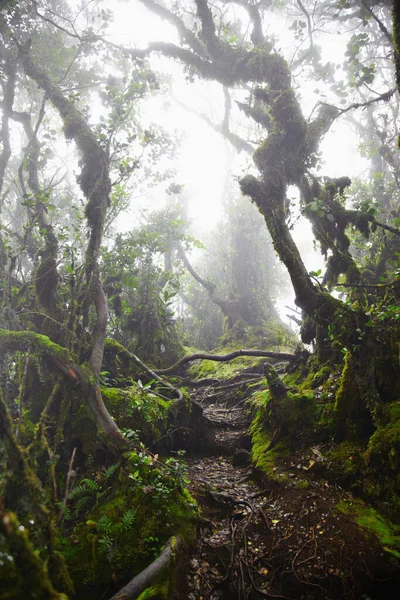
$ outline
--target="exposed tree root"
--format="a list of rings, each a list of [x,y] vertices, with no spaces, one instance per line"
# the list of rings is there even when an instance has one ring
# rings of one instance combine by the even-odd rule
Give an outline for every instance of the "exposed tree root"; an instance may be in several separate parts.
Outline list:
[[[173,373],[180,367],[187,363],[195,360],[202,359],[221,362],[225,362],[241,356],[249,356],[275,358],[290,361],[295,359],[297,355],[290,353],[282,353],[269,351],[251,350],[241,349],[225,355],[218,355],[203,353],[197,353],[184,357],[171,366],[165,369],[157,370],[156,373],[161,374],[168,374]]]
[[[153,561],[150,565],[135,577],[109,600],[134,600],[147,588],[153,585],[165,574],[167,570],[171,568],[176,559],[177,554],[182,550],[184,544],[183,539],[179,536],[172,536],[167,542],[159,557]]]

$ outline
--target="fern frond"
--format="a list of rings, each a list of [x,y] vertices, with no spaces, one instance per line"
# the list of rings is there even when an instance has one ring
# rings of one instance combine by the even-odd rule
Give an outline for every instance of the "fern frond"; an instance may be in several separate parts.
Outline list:
[[[120,462],[118,462],[108,466],[104,471],[104,477],[105,479],[109,479],[119,468],[120,466]]]
[[[97,527],[99,531],[103,531],[107,533],[111,533],[113,525],[112,521],[111,520],[109,516],[104,515],[99,518],[99,519],[97,523]]]
[[[121,518],[121,522],[122,528],[125,532],[126,531],[131,527],[135,520],[136,516],[136,511],[133,509],[129,509],[124,512],[124,513]]]
[[[97,490],[98,489],[98,485],[96,481],[92,480],[93,479],[84,478],[83,480],[82,478],[81,484],[86,484],[87,488],[93,491]]]
[[[67,497],[68,500],[73,500],[81,496],[86,495],[87,495],[89,491],[86,485],[82,483],[80,484],[75,486],[69,493]]]
[[[80,498],[79,499],[76,504],[75,509],[75,513],[77,516],[79,512],[81,512],[88,503],[94,500],[92,496],[84,496]]]

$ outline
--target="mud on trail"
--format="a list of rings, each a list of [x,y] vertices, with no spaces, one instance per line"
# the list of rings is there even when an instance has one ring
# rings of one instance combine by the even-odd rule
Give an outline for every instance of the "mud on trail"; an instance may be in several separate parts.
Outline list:
[[[202,406],[210,425],[214,427],[217,444],[208,456],[193,456],[187,460],[191,492],[201,507],[196,540],[188,559],[188,572],[180,600],[215,600],[219,599],[248,600],[264,598],[373,600],[395,598],[398,592],[400,579],[399,569],[389,559],[377,537],[368,533],[336,508],[341,499],[351,500],[351,496],[320,478],[309,468],[310,460],[301,455],[291,456],[281,461],[276,468],[277,480],[269,480],[251,467],[247,432],[251,419],[246,403],[229,393],[226,401],[221,395],[207,394],[202,390],[195,398]],[[279,483],[280,476],[286,483]]]

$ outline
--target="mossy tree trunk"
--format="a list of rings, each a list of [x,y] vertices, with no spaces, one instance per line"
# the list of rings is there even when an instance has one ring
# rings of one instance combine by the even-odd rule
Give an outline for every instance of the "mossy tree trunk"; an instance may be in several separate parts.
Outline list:
[[[99,381],[104,349],[104,344],[108,315],[107,303],[99,275],[99,255],[111,187],[109,172],[109,161],[97,138],[72,100],[66,97],[41,68],[36,65],[30,55],[29,44],[19,45],[19,57],[26,75],[37,83],[58,111],[63,123],[66,138],[74,140],[81,154],[82,168],[78,181],[87,201],[85,209],[89,231],[89,240],[85,260],[85,270],[86,278],[79,295],[81,299],[74,317],[75,325],[81,319],[84,326],[88,324],[88,310],[94,302],[97,318],[92,337],[92,345],[89,360],[89,367],[91,374],[86,381],[83,398],[100,431],[104,432],[112,445],[124,446],[124,441],[115,423],[109,414],[102,399]],[[48,270],[48,258],[52,263],[52,268],[56,266],[54,254],[57,250],[51,228],[45,220],[44,212],[40,211],[39,216],[46,231],[46,248],[45,255],[47,274]],[[37,196],[38,190],[36,164],[31,161],[30,179],[32,188]],[[52,309],[54,302],[53,297],[56,281],[56,275],[51,289],[51,297],[47,307]]]

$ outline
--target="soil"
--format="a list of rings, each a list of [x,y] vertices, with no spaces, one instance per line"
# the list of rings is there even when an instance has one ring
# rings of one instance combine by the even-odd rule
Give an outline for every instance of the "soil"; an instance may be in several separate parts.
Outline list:
[[[248,427],[251,420],[244,403],[236,394],[210,396],[203,390],[197,392],[196,401],[202,405],[205,415],[215,429],[214,455],[194,456],[188,458],[189,488],[200,507],[197,540],[188,559],[188,573],[180,599],[196,600],[280,598],[316,600],[351,599],[378,600],[398,597],[400,574],[398,566],[387,555],[377,537],[367,532],[336,508],[339,501],[345,499],[351,502],[351,495],[322,479],[313,470],[313,465],[319,458],[320,448],[313,448],[314,460],[300,455],[288,457],[276,467],[276,479],[270,481],[249,465],[233,466],[235,449],[249,449]],[[246,452],[242,456],[246,463]]]

